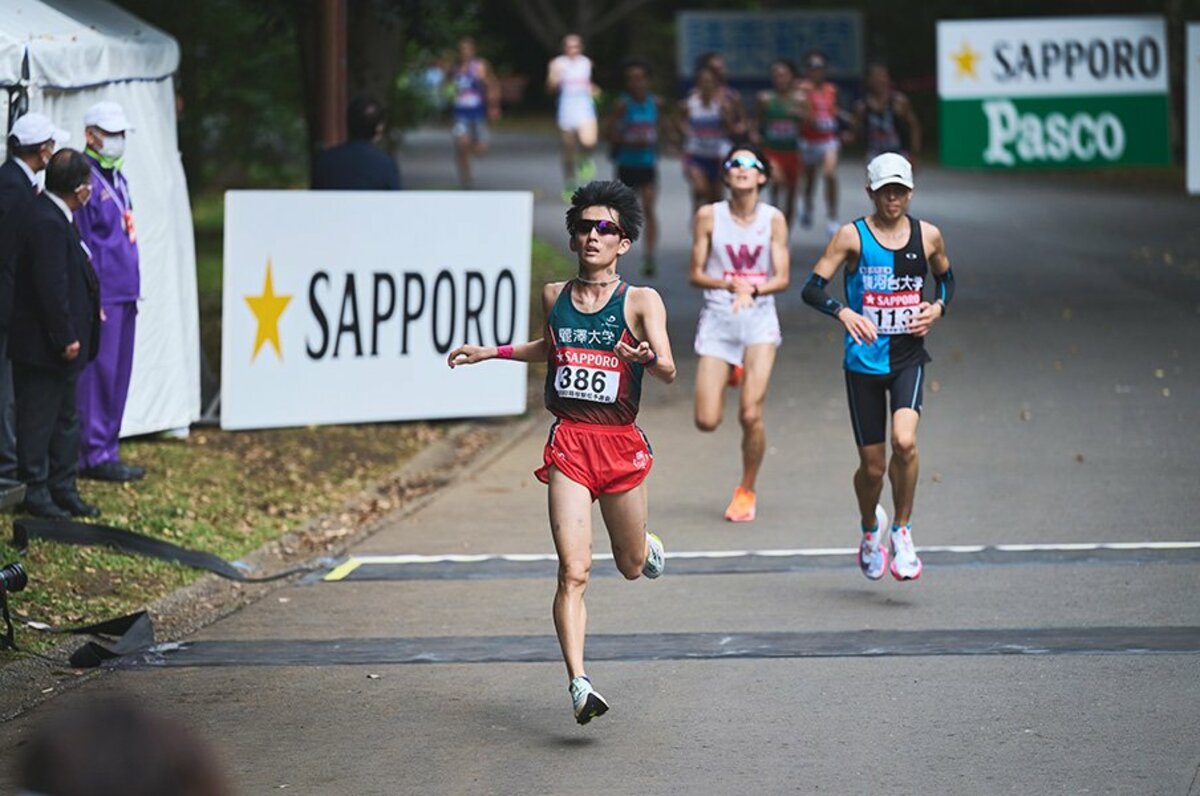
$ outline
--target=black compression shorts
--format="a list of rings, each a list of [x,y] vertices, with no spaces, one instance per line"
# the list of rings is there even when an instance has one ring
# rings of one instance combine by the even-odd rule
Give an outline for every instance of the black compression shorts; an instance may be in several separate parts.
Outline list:
[[[894,415],[899,409],[906,408],[921,412],[923,400],[924,363],[916,363],[892,374],[882,375],[867,374],[846,370],[845,374],[847,393],[853,429],[858,447],[884,443],[887,437],[888,399],[890,394],[890,413]]]

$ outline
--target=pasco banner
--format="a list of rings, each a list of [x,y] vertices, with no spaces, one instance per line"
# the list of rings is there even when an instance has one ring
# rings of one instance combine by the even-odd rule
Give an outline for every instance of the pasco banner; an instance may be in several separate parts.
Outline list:
[[[1165,24],[1161,17],[1135,16],[949,21],[937,23],[941,159],[948,166],[1000,168],[1091,167],[1114,165],[1156,165],[1170,163],[1168,69]]]
[[[526,366],[511,362],[450,370],[445,363],[450,350],[466,342],[484,345],[511,344],[527,339],[533,199],[529,193],[232,191],[226,194],[222,337],[221,426],[228,429],[519,414],[526,409]]]

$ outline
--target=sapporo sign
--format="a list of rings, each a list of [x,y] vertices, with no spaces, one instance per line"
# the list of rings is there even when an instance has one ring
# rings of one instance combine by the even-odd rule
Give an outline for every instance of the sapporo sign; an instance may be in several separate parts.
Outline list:
[[[1169,164],[1169,103],[1165,23],[1161,17],[1133,16],[951,21],[937,23],[941,160],[949,166],[1000,168],[1096,167],[1110,165]]]
[[[459,344],[502,345],[526,341],[528,328],[533,195],[523,192],[440,192],[232,191],[226,194],[223,288],[221,425],[228,429],[520,414],[526,408],[526,366],[513,362],[450,370],[446,355]]]

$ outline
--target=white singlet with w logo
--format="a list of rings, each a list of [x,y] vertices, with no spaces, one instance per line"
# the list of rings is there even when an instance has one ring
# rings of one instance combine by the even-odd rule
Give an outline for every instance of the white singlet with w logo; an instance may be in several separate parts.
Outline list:
[[[764,202],[757,205],[752,223],[745,225],[733,220],[728,201],[722,201],[713,204],[713,226],[710,251],[705,270],[707,275],[723,280],[741,279],[755,285],[762,285],[772,274],[770,249],[772,217],[778,210]],[[726,307],[732,304],[734,294],[724,289],[705,289],[704,294],[707,305]],[[760,306],[774,306],[774,296],[761,296],[755,302]]]

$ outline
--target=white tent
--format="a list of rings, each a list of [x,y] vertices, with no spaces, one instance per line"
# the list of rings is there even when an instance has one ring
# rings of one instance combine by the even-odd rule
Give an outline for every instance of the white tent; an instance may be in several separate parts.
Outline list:
[[[86,109],[102,99],[120,102],[135,129],[128,137],[125,171],[128,177],[137,223],[141,276],[141,290],[132,380],[122,436],[186,427],[200,414],[200,351],[193,229],[184,173],[178,150],[173,75],[179,64],[179,46],[174,39],[106,0],[3,0],[0,4],[0,119],[8,120],[8,104],[18,86],[27,92],[29,110],[43,113],[72,134],[68,146],[83,149],[83,118]]]

